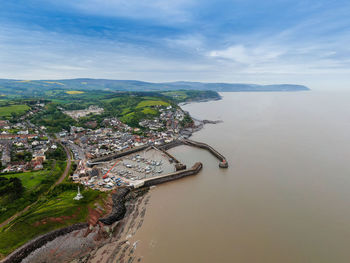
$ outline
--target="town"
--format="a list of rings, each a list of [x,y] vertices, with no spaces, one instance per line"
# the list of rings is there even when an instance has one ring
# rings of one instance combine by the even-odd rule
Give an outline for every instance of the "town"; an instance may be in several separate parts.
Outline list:
[[[46,105],[38,103],[34,111],[30,111],[20,118],[20,122],[12,123],[6,120],[0,121],[0,148],[2,152],[2,173],[34,171],[43,169],[45,160],[63,146],[68,148],[71,152],[77,168],[71,176],[73,181],[96,190],[107,191],[120,186],[129,186],[142,179],[172,172],[176,170],[171,158],[156,147],[167,144],[179,139],[188,137],[192,132],[193,125],[190,121],[184,124],[185,118],[189,119],[188,114],[179,107],[156,105],[151,107],[159,112],[159,116],[140,120],[138,127],[131,127],[115,117],[104,118],[95,129],[83,127],[71,126],[69,130],[63,130],[52,135],[48,135],[45,126],[37,127],[26,118],[41,110]],[[104,110],[96,106],[91,106],[84,110],[69,111],[59,108],[64,114],[76,119],[89,115],[100,114]],[[119,160],[114,160],[91,165],[91,161],[95,159],[132,150],[140,148],[144,150],[132,155],[128,155]]]

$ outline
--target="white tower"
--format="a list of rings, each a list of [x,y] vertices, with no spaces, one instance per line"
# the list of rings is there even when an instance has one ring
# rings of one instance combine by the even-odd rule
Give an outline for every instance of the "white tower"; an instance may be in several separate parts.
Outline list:
[[[74,200],[79,200],[83,198],[83,197],[80,192],[80,188],[78,185],[78,192],[76,196],[75,198],[74,196]]]

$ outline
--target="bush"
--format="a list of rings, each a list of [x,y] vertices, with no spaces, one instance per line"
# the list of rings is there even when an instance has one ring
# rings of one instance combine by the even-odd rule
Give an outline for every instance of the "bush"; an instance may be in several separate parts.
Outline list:
[[[4,196],[7,195],[9,200],[13,199],[17,199],[21,197],[24,191],[24,188],[20,179],[15,177],[13,178],[8,179],[4,177],[0,177],[0,196]]]
[[[61,160],[62,161],[66,160],[66,153],[62,146],[60,145],[56,148],[58,149],[50,149],[46,154],[46,158],[49,159]]]

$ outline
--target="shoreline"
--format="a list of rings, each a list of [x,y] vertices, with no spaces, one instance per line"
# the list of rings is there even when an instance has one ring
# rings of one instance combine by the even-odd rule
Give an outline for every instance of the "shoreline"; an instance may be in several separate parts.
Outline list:
[[[194,103],[200,103],[214,101],[218,101],[223,99],[223,97],[219,94],[221,93],[217,92],[218,93],[220,97],[218,98],[210,98],[197,100],[191,101],[181,102],[177,105],[181,107],[182,106],[183,106]]]
[[[133,200],[126,198],[129,194],[133,195],[135,188],[131,190],[129,189],[116,196],[116,194],[111,194],[113,201],[112,212],[106,217],[98,219],[98,225],[92,226],[84,222],[76,224],[47,233],[33,239],[14,251],[2,260],[1,263],[16,262],[41,262],[39,261],[32,261],[36,254],[48,254],[50,251],[44,251],[48,246],[52,246],[60,240],[80,234],[84,231],[83,239],[94,233],[99,236],[106,237],[115,231],[119,231],[115,229],[120,227],[119,232],[123,232],[123,222],[130,220],[129,216],[134,213],[132,205],[126,205],[129,201],[130,203],[137,202],[139,196],[134,197]],[[183,176],[197,174],[203,165],[200,163],[199,168],[192,168],[183,172],[180,172],[180,176],[167,179],[166,177],[171,175],[165,175],[163,178],[155,179],[156,184],[178,179],[183,177],[182,174],[187,174]],[[191,137],[193,133],[197,132],[204,128],[204,124],[215,124],[220,123],[223,121],[200,120],[190,117],[199,124],[191,128],[186,128],[191,130],[187,138]],[[148,192],[150,186],[154,184],[149,184],[137,190],[139,190]],[[222,96],[220,99],[213,99],[189,102],[183,105],[196,102],[206,102],[214,100],[221,100]],[[121,247],[129,241],[113,240],[113,243],[118,242],[123,242],[117,246]],[[171,143],[170,148],[173,148],[184,143],[177,144],[176,141]],[[146,209],[145,207],[141,221],[137,228],[138,230],[142,225],[143,219]],[[77,248],[74,254],[84,252]],[[79,230],[74,229],[74,225],[80,225]],[[66,262],[65,259],[60,259],[63,261],[58,260],[57,262]],[[91,262],[88,256],[87,261],[80,261],[82,262]],[[90,250],[97,250],[100,248],[96,247]],[[160,147],[163,147],[167,150],[166,144]],[[58,235],[52,232],[58,232]],[[16,261],[12,259],[16,257]],[[80,240],[79,242],[85,243]],[[134,220],[136,220],[134,215]]]
[[[125,198],[125,203],[126,211],[123,218],[109,225],[98,223],[94,226],[88,226],[80,230],[74,231],[56,238],[37,249],[23,259],[23,263],[43,262],[43,258],[52,262],[105,262],[109,261],[113,258],[116,260],[125,258],[126,254],[131,255],[132,246],[130,246],[129,239],[136,234],[136,231],[142,226],[144,217],[146,212],[146,205],[148,204],[150,196],[148,189],[144,189],[134,192],[129,192]]]

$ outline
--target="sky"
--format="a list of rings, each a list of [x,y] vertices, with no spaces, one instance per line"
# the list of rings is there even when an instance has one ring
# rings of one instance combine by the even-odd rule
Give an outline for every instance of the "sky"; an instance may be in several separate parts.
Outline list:
[[[350,88],[350,1],[317,0],[147,0],[0,0],[0,78],[23,79],[56,79],[86,77],[92,78],[131,79],[156,82],[179,81],[192,81],[268,84],[286,83],[303,84],[313,88]]]

